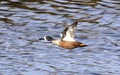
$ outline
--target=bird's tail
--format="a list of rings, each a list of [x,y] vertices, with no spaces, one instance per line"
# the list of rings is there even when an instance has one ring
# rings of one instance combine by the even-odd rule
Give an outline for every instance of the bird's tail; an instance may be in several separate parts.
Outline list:
[[[87,45],[82,43],[78,45],[81,47],[87,46]]]

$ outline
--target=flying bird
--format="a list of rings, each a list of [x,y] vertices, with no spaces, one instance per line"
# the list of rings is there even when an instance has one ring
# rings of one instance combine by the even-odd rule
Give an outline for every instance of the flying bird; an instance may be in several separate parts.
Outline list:
[[[74,31],[75,33],[75,29],[77,26],[78,22],[77,21],[72,24],[66,27],[63,31],[60,39],[54,39],[53,37],[49,36],[44,36],[44,40],[52,42],[52,43],[57,45],[63,48],[72,49],[74,48],[87,46],[87,45],[82,43],[75,40],[75,36]]]

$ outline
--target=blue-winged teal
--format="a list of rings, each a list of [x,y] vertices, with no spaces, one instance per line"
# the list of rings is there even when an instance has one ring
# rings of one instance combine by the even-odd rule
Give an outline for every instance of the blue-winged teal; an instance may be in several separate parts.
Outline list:
[[[55,44],[61,47],[69,49],[73,49],[74,48],[88,46],[84,44],[75,40],[74,37],[74,32],[76,25],[77,27],[78,22],[74,22],[73,24],[68,26],[69,27],[66,27],[62,33],[61,39],[57,39],[57,40],[53,38],[50,36],[44,36],[44,40],[49,41],[50,41]]]

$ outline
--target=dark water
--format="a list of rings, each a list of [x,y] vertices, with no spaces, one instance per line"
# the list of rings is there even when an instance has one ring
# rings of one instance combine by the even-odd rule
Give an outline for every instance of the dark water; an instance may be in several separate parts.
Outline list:
[[[120,75],[120,1],[118,0],[0,0],[0,75]],[[50,35],[54,37],[55,38],[59,38],[59,35],[66,25],[73,23],[75,19],[79,19],[79,23],[77,28],[76,31],[76,39],[88,45],[87,47],[73,49],[73,50],[64,49],[55,45],[46,42],[38,39],[44,36],[45,35]]]

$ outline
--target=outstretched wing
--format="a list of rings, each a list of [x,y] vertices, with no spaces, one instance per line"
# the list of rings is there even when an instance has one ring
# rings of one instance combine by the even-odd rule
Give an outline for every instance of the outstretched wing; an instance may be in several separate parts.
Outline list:
[[[65,41],[75,41],[74,38],[75,34],[74,36],[74,30],[78,23],[77,21],[75,22],[69,26],[64,29],[62,33],[62,38],[61,39]]]

